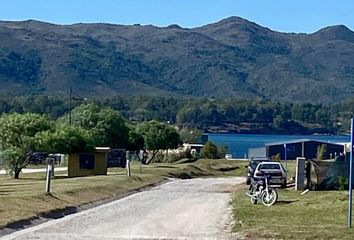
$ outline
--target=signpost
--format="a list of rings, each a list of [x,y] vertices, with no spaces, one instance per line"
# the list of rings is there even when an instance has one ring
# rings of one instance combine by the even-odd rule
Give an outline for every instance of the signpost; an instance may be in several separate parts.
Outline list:
[[[285,164],[285,168],[287,171],[287,146],[288,145],[284,144],[284,152]]]
[[[354,121],[352,117],[351,120],[351,132],[350,153],[349,172],[349,198],[348,217],[348,228],[351,228],[352,226],[352,180],[353,162],[353,139],[354,131],[353,127],[354,125]]]

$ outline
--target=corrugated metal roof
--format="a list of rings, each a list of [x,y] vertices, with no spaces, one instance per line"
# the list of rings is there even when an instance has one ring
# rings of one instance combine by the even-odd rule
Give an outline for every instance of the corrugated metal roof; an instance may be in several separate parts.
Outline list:
[[[277,145],[292,144],[299,143],[312,141],[322,143],[338,145],[344,146],[347,143],[339,142],[325,141],[321,140],[307,139],[292,139],[294,140],[290,140],[278,142],[268,143],[264,145],[267,146],[272,146]]]

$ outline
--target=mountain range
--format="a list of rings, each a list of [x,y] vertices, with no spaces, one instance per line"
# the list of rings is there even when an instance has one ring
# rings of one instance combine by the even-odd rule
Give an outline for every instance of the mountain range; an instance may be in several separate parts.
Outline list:
[[[239,17],[229,17],[218,22],[195,28],[184,28],[177,25],[171,25],[167,27],[158,27],[150,25],[120,25],[101,23],[85,24],[59,25],[31,20],[25,21],[0,21],[0,93],[14,95],[38,94],[61,95],[68,93],[70,86],[79,95],[90,97],[139,94],[157,96],[192,96],[214,98],[269,99],[274,101],[323,103],[336,102],[349,98],[354,92],[354,32],[343,25],[330,26],[310,34],[277,32]]]

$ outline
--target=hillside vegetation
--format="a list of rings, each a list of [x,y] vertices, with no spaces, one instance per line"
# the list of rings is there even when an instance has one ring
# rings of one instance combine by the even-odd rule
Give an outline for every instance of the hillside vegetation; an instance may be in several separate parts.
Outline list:
[[[350,129],[350,119],[354,112],[354,99],[349,99],[339,103],[328,104],[292,103],[283,103],[261,100],[239,100],[234,98],[222,99],[193,98],[187,97],[157,97],[133,95],[135,96],[94,97],[87,100],[73,100],[71,105],[73,110],[78,106],[83,106],[93,103],[103,109],[109,107],[120,112],[124,118],[135,124],[151,120],[155,120],[175,125],[190,132],[194,127],[206,132],[256,133],[301,134],[319,133],[324,134],[339,134],[348,133]],[[0,95],[0,113],[24,113],[29,112],[46,115],[53,119],[57,119],[69,113],[69,96],[48,96],[44,95],[22,96],[6,96]]]
[[[305,102],[309,101],[317,103],[338,102],[350,96],[354,90],[354,32],[344,26],[331,26],[310,34],[297,34],[276,32],[238,17],[231,17],[215,23],[192,29],[183,28],[177,25],[162,27],[135,25],[129,26],[98,23],[90,24],[56,25],[32,20],[20,22],[0,21],[0,93],[13,95],[39,93],[61,95],[67,92],[71,85],[79,94],[97,96],[144,94],[152,96],[193,96],[246,99],[269,99],[277,101]]]

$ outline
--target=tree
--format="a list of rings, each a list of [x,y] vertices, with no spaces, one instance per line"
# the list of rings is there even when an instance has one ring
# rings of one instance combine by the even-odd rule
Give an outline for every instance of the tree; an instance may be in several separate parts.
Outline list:
[[[202,132],[201,130],[194,128],[182,128],[179,132],[180,138],[183,143],[195,143],[201,138]]]
[[[129,133],[128,144],[126,148],[127,150],[132,151],[138,151],[142,149],[143,149],[144,145],[144,138],[141,134],[137,133],[138,132],[134,129],[131,129]]]
[[[213,142],[209,141],[207,141],[202,150],[202,156],[208,159],[214,159],[218,158],[218,151],[217,147]]]
[[[158,122],[153,120],[154,121],[144,122],[137,126],[137,133],[142,135],[144,139],[144,144],[147,149],[152,151],[152,155],[150,159],[147,160],[146,164],[150,163],[154,158],[160,149],[161,150],[172,149],[177,148],[180,143],[180,138],[177,130],[173,127],[167,124]]]
[[[278,129],[280,129],[284,127],[286,125],[287,121],[280,115],[276,115],[273,119],[273,126]]]
[[[13,113],[15,114],[5,114],[0,117],[0,150],[3,153],[4,165],[8,172],[17,180],[22,169],[28,165],[29,157],[31,151],[36,150],[35,141],[35,135],[40,132],[50,129],[51,125],[50,121],[46,117],[36,114],[29,113],[23,114]]]
[[[141,151],[144,147],[144,138],[141,134],[137,133],[136,129],[132,127],[130,127],[128,142],[128,145],[126,146],[126,150],[130,151],[136,154],[136,155],[142,162],[142,156],[139,155],[140,149]]]
[[[207,141],[202,149],[202,156],[208,159],[215,159],[224,158],[225,156],[227,151],[227,147],[225,146],[219,146],[215,145],[212,141]]]
[[[194,105],[190,106],[187,105],[185,106],[179,110],[176,116],[176,122],[180,124],[187,124],[185,123],[193,124],[200,123],[201,119],[202,121],[201,117],[200,117],[202,113],[198,105]]]
[[[96,105],[92,104],[85,104],[77,107],[72,110],[72,124],[75,126],[79,126],[89,131],[93,140],[93,143],[97,146],[108,146],[114,148],[125,148],[128,143],[129,133],[129,129],[124,118],[123,118],[119,112],[110,108],[102,108]],[[65,116],[62,120],[62,122],[68,122],[68,116]]]
[[[40,132],[35,135],[35,141],[37,145],[37,149],[44,152],[49,153],[61,153],[68,154],[72,153],[89,152],[93,152],[94,148],[93,142],[90,133],[86,130],[78,126],[70,126],[66,124],[57,124],[55,128],[45,131]]]

